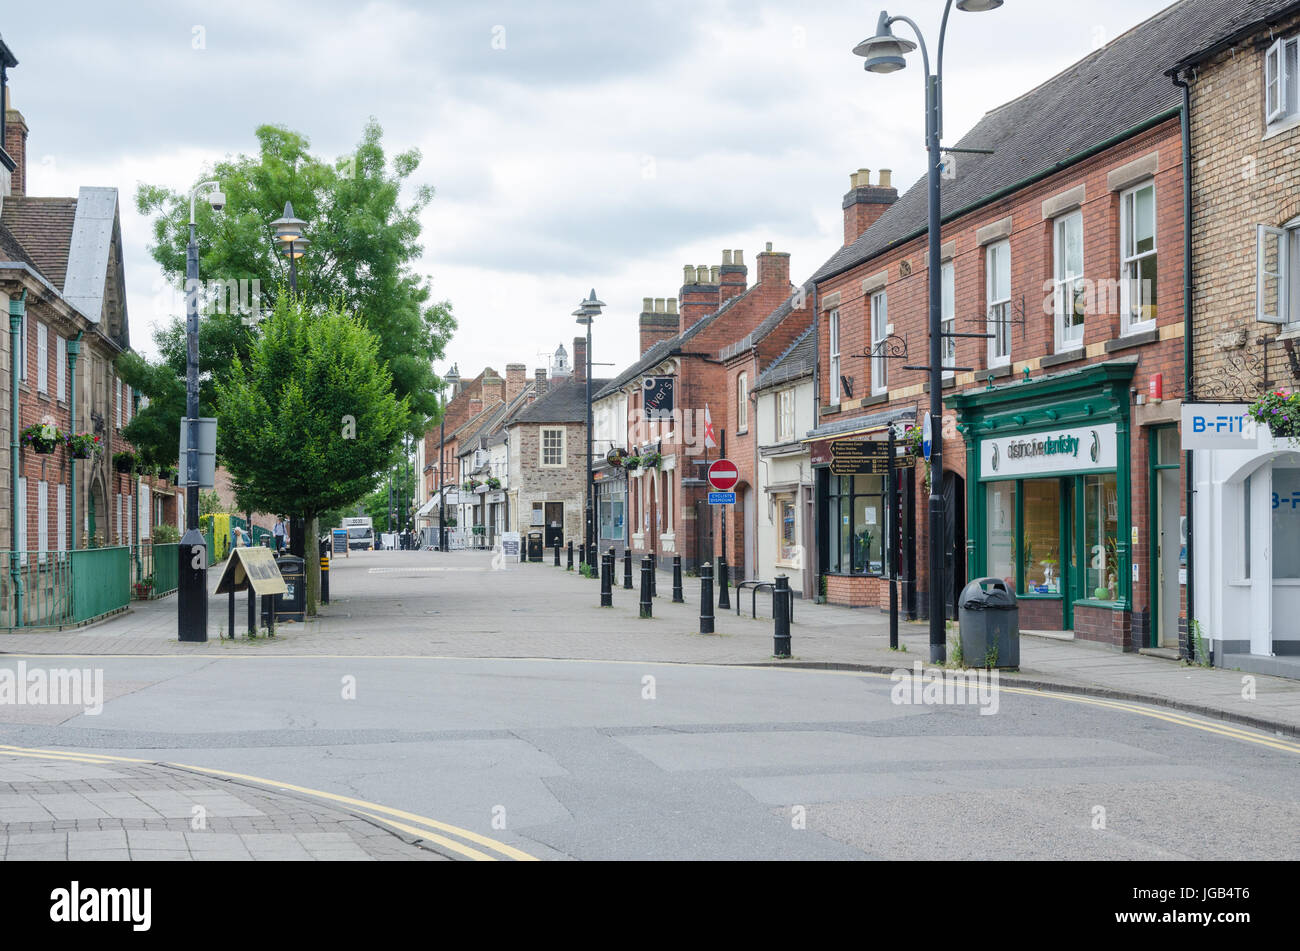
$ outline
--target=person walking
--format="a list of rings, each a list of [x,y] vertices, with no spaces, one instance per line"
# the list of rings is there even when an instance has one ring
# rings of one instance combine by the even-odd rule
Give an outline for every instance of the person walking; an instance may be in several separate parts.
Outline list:
[[[278,518],[273,528],[274,541],[276,552],[279,553],[283,551],[285,543],[285,524],[282,516]]]

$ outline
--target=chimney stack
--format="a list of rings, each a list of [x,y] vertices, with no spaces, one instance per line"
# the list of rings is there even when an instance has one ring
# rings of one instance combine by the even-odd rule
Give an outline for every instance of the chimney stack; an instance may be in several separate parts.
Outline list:
[[[538,367],[535,371],[535,399],[541,399],[546,393],[548,384],[547,375],[547,369]]]
[[[790,256],[788,252],[774,252],[770,241],[766,245],[766,250],[758,255],[758,284],[769,289],[774,289],[783,296],[788,293],[790,273]]]
[[[489,408],[504,400],[505,390],[505,381],[493,373],[485,374],[481,383],[482,406]]]
[[[575,336],[573,346],[574,357],[573,362],[573,381],[578,384],[585,384],[587,371],[586,336]]]
[[[722,265],[719,271],[720,286],[719,291],[719,300],[720,304],[740,294],[744,293],[747,287],[747,269],[743,263],[743,251],[737,250],[724,250],[722,254]]]
[[[871,186],[870,170],[865,168],[851,174],[851,189],[844,197],[842,204],[844,219],[844,245],[848,246],[857,240],[898,198],[897,190],[892,187],[892,172],[883,168],[879,174],[879,185]]]
[[[676,299],[648,298],[643,298],[643,310],[639,318],[640,344],[640,352],[642,356],[659,341],[671,338],[679,332]],[[687,266],[686,270],[693,273],[694,269]]]
[[[526,381],[526,365],[521,363],[506,364],[506,374],[505,397],[507,403],[513,402],[523,391]]]
[[[28,136],[28,127],[22,114],[12,107],[10,91],[6,85],[4,108],[4,134],[3,149],[13,161],[15,166],[10,176],[10,186],[8,194],[18,197],[26,194],[26,143]]]
[[[681,303],[679,318],[675,327],[675,333],[681,333],[704,317],[714,312],[720,305],[719,285],[721,277],[720,268],[700,265],[695,267],[688,266],[684,269],[687,279],[680,290],[679,297]]]

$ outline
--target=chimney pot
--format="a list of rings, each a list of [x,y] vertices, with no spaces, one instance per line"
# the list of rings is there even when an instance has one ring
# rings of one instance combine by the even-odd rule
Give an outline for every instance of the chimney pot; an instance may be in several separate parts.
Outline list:
[[[652,298],[648,297],[643,298],[643,313],[651,313],[653,306]]]
[[[709,266],[705,265],[697,266],[697,283],[704,284],[709,283]]]
[[[677,315],[678,311],[678,302],[676,298],[671,298],[667,300],[667,313],[670,315]]]
[[[743,266],[744,262],[742,250],[735,250],[733,253],[733,265]]]
[[[654,314],[662,314],[666,313],[666,304],[665,299],[659,298],[654,300]]]
[[[684,276],[683,285],[690,285],[696,283],[696,268],[687,264],[684,268]]]
[[[773,249],[773,243],[769,241],[770,242],[766,242],[766,251],[770,253]]]
[[[722,250],[722,265],[732,265],[732,250]]]
[[[720,282],[720,266],[714,266],[710,268],[710,283],[716,285]]]
[[[858,179],[855,187],[869,187],[871,170],[866,168],[860,168],[858,171]]]
[[[880,188],[888,188],[892,187],[892,170],[888,169],[881,169],[879,175]]]

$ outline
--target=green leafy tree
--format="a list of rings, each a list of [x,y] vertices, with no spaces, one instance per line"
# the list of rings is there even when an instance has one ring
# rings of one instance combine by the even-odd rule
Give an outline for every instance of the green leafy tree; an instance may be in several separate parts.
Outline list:
[[[195,181],[219,180],[227,203],[219,214],[201,200],[195,205],[203,293],[199,338],[201,415],[212,415],[216,390],[236,363],[244,361],[258,338],[257,311],[275,306],[288,290],[287,260],[277,252],[271,224],[291,201],[297,217],[307,220],[308,252],[297,261],[299,293],[306,307],[317,312],[335,307],[357,315],[377,337],[379,361],[390,374],[397,397],[405,397],[411,410],[402,427],[418,436],[438,413],[442,381],[432,372],[456,326],[449,301],[434,301],[429,283],[411,269],[421,253],[419,215],[434,196],[431,186],[417,188],[409,205],[402,202],[401,189],[418,167],[422,156],[415,149],[387,158],[382,145],[382,129],[371,119],[354,153],[329,163],[311,154],[308,137],[280,126],[258,127],[259,154],[226,159]],[[180,421],[185,411],[185,332],[182,312],[154,334],[161,357],[155,364],[129,353],[118,359],[119,375],[151,400],[124,431],[145,461],[167,465],[176,454]],[[172,285],[183,288],[189,215],[189,195],[143,184],[135,196],[140,213],[153,217],[152,255]],[[260,301],[252,294],[253,281],[260,290]]]
[[[393,531],[402,529],[402,508],[403,502],[408,509],[419,501],[415,499],[415,474],[407,462],[398,454],[378,479],[377,487],[363,501],[364,514],[372,519],[376,532],[387,532],[389,524],[389,497],[390,475],[392,490]]]
[[[306,519],[308,540],[319,538],[318,515],[354,504],[373,488],[375,472],[390,460],[410,411],[406,398],[395,396],[391,373],[380,360],[378,340],[362,321],[337,307],[316,313],[300,300],[281,298],[244,360],[234,362],[225,380],[216,383],[216,402],[222,425],[218,431],[219,446],[242,506],[265,512],[298,512]],[[307,610],[315,615],[319,586],[319,560],[307,557]]]

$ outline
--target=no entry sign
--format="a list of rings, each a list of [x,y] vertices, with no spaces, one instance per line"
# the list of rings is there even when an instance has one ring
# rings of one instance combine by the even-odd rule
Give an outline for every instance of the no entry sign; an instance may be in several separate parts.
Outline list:
[[[708,471],[708,480],[712,488],[721,492],[727,492],[734,488],[738,481],[738,471],[734,463],[726,459],[720,459],[711,464]]]

